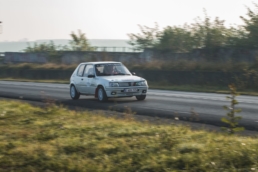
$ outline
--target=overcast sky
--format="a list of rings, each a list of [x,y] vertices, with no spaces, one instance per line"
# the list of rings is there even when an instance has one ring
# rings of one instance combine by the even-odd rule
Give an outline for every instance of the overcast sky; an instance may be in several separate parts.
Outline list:
[[[183,25],[185,23],[192,24],[197,16],[204,17],[203,9],[205,9],[210,17],[218,17],[226,21],[227,25],[235,24],[239,26],[242,22],[239,16],[246,16],[247,11],[245,6],[255,9],[253,3],[258,3],[258,0],[0,0],[0,21],[2,21],[2,32],[0,35],[0,42],[5,41],[20,41],[26,39],[29,41],[33,41],[41,39],[70,39],[70,33],[79,29],[86,34],[88,39],[128,39],[127,33],[139,33],[138,24],[152,27],[156,21],[161,29],[167,26]]]

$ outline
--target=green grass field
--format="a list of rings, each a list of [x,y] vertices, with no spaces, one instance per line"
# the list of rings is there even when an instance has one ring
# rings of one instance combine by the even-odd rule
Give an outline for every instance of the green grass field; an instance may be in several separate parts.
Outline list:
[[[209,132],[202,130],[192,130],[186,126],[152,124],[148,122],[138,122],[132,119],[130,115],[126,118],[108,117],[101,113],[97,114],[86,111],[75,111],[49,104],[46,108],[40,108],[24,103],[12,101],[0,101],[0,171],[24,171],[28,172],[41,171],[73,171],[120,172],[145,172],[194,171],[198,172],[205,171],[211,172],[226,171],[258,171],[258,139],[249,137],[231,136],[226,134]]]

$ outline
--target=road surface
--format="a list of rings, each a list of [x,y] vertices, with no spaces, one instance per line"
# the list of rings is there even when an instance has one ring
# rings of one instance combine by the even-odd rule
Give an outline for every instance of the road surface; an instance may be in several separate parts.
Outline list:
[[[129,109],[138,114],[166,118],[171,118],[220,126],[226,125],[221,122],[221,118],[226,116],[227,111],[223,109],[223,105],[230,105],[230,101],[226,99],[227,94],[203,93],[158,90],[149,89],[145,101],[137,101],[135,97],[129,98],[117,98],[109,99],[109,101],[104,103],[98,102],[98,100],[92,96],[81,96],[79,100],[71,100],[69,93],[69,84],[63,84],[39,83],[27,82],[0,81],[0,97],[20,99],[28,100],[41,101],[53,100],[66,105],[73,105],[87,108],[105,110],[114,110],[122,112],[126,111]],[[243,117],[239,125],[244,127],[249,130],[253,130],[258,131],[258,97],[254,96],[238,96],[237,99],[239,103],[236,107],[242,109],[241,113],[235,114]]]

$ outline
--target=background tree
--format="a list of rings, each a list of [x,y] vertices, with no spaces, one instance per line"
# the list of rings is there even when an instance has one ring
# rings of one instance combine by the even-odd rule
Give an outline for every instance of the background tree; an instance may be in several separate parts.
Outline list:
[[[160,34],[158,25],[156,22],[154,28],[149,27],[145,26],[138,25],[140,29],[141,33],[134,34],[132,33],[128,34],[130,41],[127,43],[133,46],[135,50],[142,50],[146,48],[151,48],[155,47],[158,41],[159,34]]]
[[[224,22],[226,21],[222,20],[221,20],[217,17],[213,20],[215,21],[211,21],[211,19],[206,13],[206,11],[204,11],[205,16],[204,20],[200,20],[202,19],[199,17],[195,20],[197,22],[193,24],[192,25],[192,30],[194,42],[194,48],[202,48],[211,49],[213,48],[225,46],[228,42],[228,36],[230,35],[231,31],[231,30],[225,27]]]
[[[169,26],[167,27],[161,32],[160,33],[156,47],[157,48],[161,50],[169,50],[175,52],[187,52],[191,51],[194,46],[194,42],[193,41],[190,27],[186,24],[182,27],[178,27],[174,26],[174,27]]]
[[[67,45],[61,46],[63,45],[55,45],[53,41],[51,41],[48,43],[40,43],[42,44],[35,43],[32,47],[29,43],[28,46],[25,50],[24,48],[24,52],[37,53],[47,53],[50,62],[60,62],[61,60],[63,50],[64,51],[89,51],[93,50],[93,49],[88,42],[88,41],[84,33],[82,33],[79,29],[78,31],[78,35],[76,35],[73,31],[70,35],[72,38],[71,42],[70,40],[68,47]]]
[[[258,48],[258,4],[253,3],[255,7],[254,11],[249,8],[247,8],[247,17],[240,16],[240,18],[244,21],[245,25],[242,26],[244,30],[242,38],[244,38],[239,41],[239,44],[245,47],[252,48]]]
[[[56,51],[60,49],[62,49],[62,47],[60,46],[56,46],[53,41],[48,42],[50,43],[45,43],[45,42],[40,44],[36,43],[35,42],[33,46],[30,46],[30,44],[27,45],[29,46],[25,49],[23,50],[26,52],[35,52],[33,53],[40,52],[52,52]]]
[[[92,48],[89,43],[87,38],[86,37],[85,33],[82,33],[79,29],[78,31],[78,35],[76,35],[73,31],[70,35],[72,38],[73,39],[69,42],[71,50],[74,51],[89,51],[93,50],[93,46]]]
[[[173,27],[169,26],[164,28],[163,31],[159,31],[158,25],[156,23],[154,28],[139,25],[141,33],[135,34],[132,33],[128,35],[130,39],[129,44],[133,46],[138,50],[141,50],[147,48],[157,48],[161,50],[168,50],[176,52],[188,52],[196,48],[203,48],[210,49],[225,46],[232,42],[236,36],[234,36],[232,28],[228,29],[224,24],[225,20],[221,20],[217,17],[212,21],[210,17],[206,13],[204,10],[205,17],[203,21],[199,16],[195,21],[197,21],[189,26],[186,24],[182,27],[173,26]]]
[[[240,26],[234,27],[231,26],[228,30],[228,32],[226,32],[226,41],[224,46],[227,47],[233,47],[238,48],[243,46],[243,40],[246,36],[244,35],[246,35],[244,29],[241,27]]]
[[[63,50],[67,48],[66,46],[56,45],[55,45],[53,41],[48,42],[50,43],[42,43],[40,44],[34,43],[33,47],[32,45],[31,47],[29,43],[28,46],[25,50],[24,48],[24,52],[33,53],[47,53],[49,57],[49,61],[52,62],[60,62],[61,58],[61,54],[60,50]]]

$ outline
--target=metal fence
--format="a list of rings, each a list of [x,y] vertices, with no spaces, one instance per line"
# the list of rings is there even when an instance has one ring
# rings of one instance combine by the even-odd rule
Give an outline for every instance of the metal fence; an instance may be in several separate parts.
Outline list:
[[[102,52],[100,51],[109,52],[144,52],[141,50],[137,50],[131,47],[100,47],[94,46],[96,47],[92,47],[93,52],[94,51],[98,51]]]

